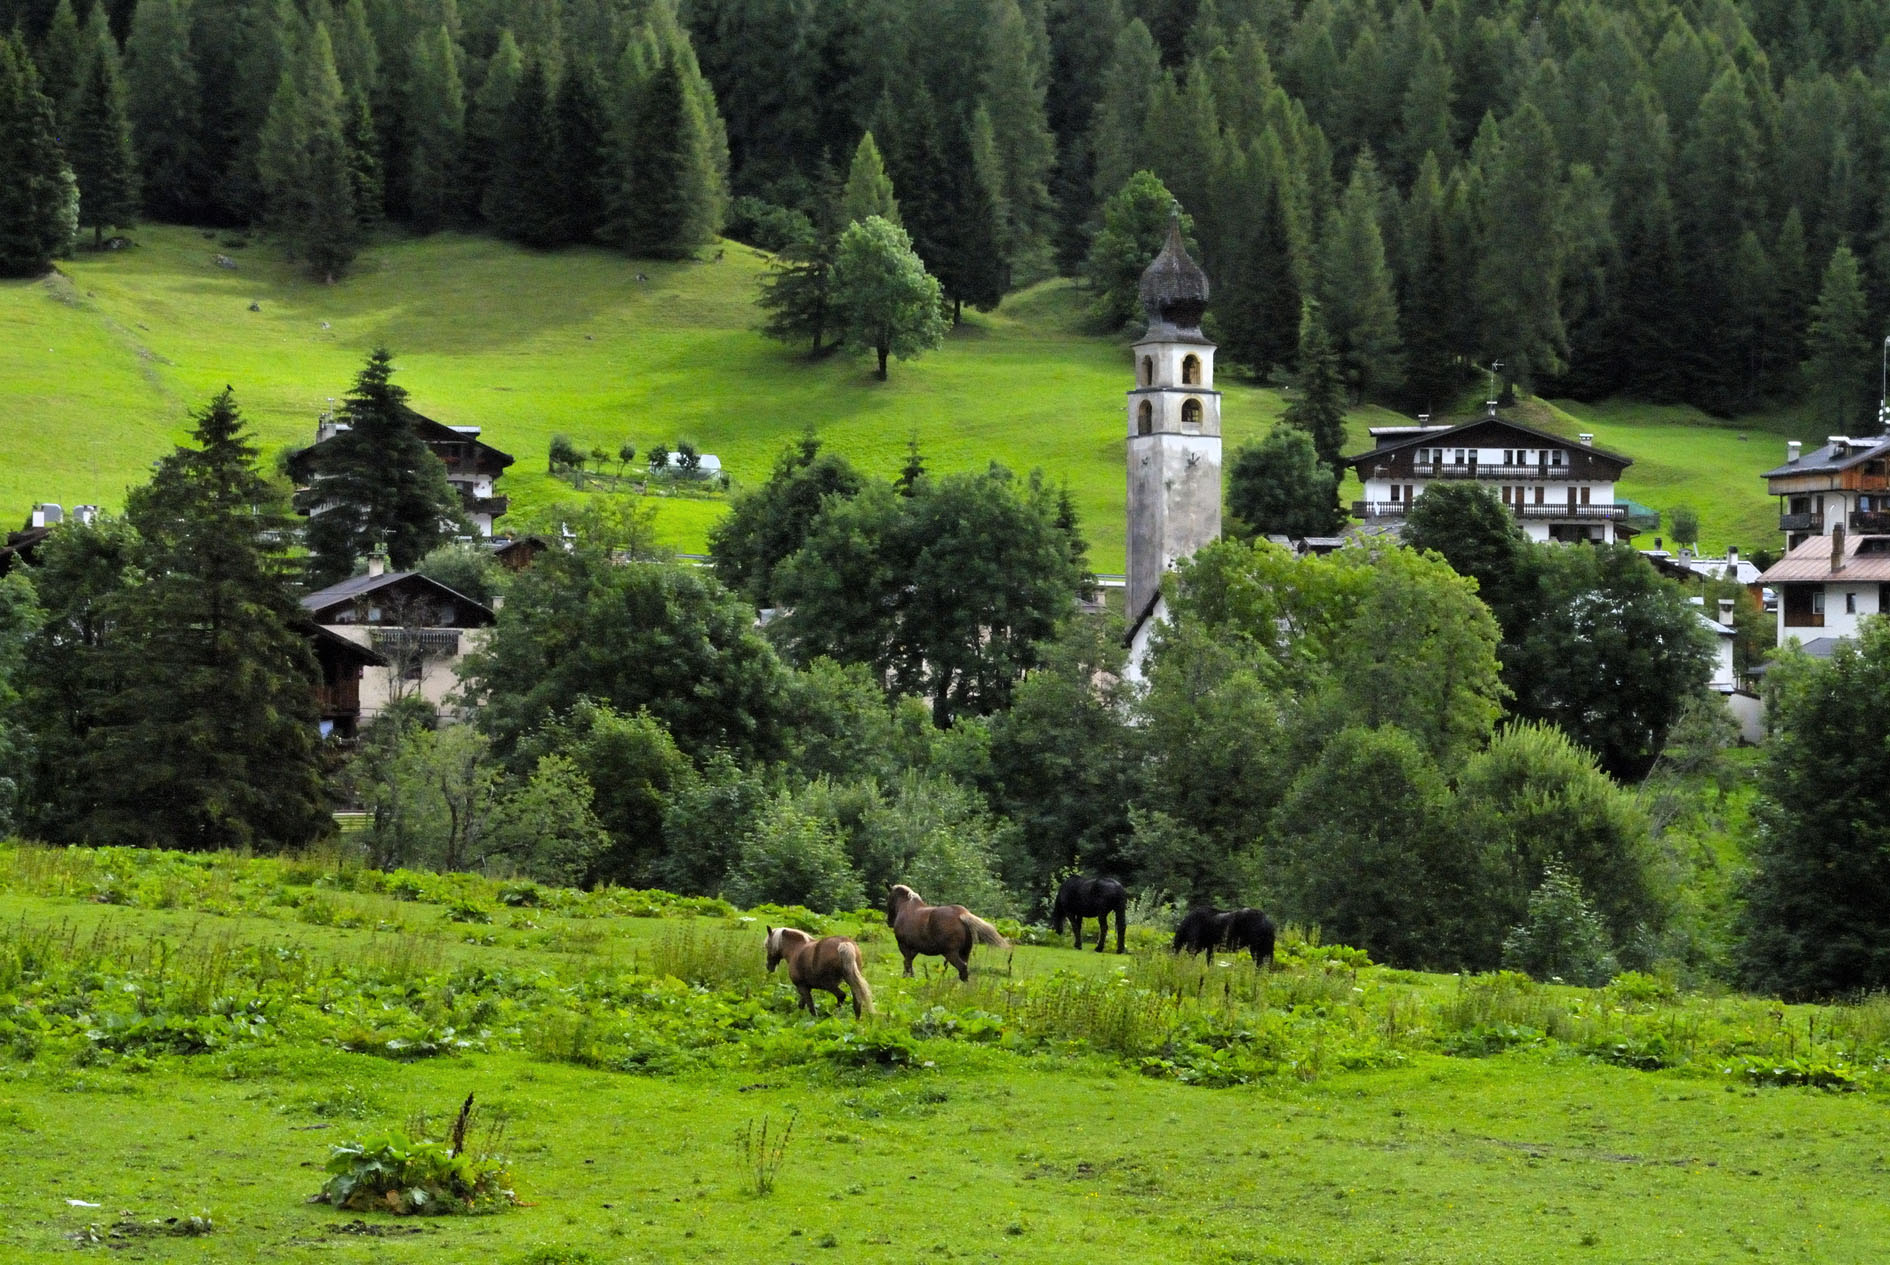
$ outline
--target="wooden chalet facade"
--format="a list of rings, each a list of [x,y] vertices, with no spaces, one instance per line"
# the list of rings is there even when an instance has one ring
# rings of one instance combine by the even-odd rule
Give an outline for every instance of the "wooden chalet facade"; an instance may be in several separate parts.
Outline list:
[[[372,567],[368,575],[354,577],[302,598],[303,611],[326,634],[372,655],[375,661],[362,660],[354,682],[356,723],[371,720],[392,701],[416,694],[441,709],[459,684],[459,667],[466,654],[478,646],[496,619],[493,610],[417,572],[379,572]],[[325,663],[323,683],[339,691],[332,701],[340,709],[349,683],[340,676],[331,678]]]
[[[515,458],[479,439],[479,426],[451,427],[407,409],[415,430],[427,447],[446,467],[448,479],[460,496],[463,512],[481,536],[492,536],[494,521],[505,514],[509,507],[509,498],[495,492],[495,483]],[[347,427],[327,415],[317,425],[317,444],[290,454],[287,469],[300,487],[308,487],[314,481],[317,449]]]
[[[1793,551],[1813,537],[1829,535],[1841,529],[1852,535],[1890,535],[1890,434],[1862,438],[1830,436],[1824,445],[1806,454],[1797,440],[1787,444],[1787,462],[1764,473],[1769,492],[1779,499],[1779,529],[1786,534],[1787,550]]]
[[[1577,443],[1491,412],[1456,424],[1371,428],[1376,447],[1347,461],[1363,483],[1363,499],[1352,503],[1353,514],[1368,524],[1400,521],[1433,481],[1474,480],[1494,488],[1528,535],[1535,540],[1606,542],[1632,537],[1627,505],[1616,501],[1614,486],[1632,459],[1592,446],[1592,436],[1583,435]]]

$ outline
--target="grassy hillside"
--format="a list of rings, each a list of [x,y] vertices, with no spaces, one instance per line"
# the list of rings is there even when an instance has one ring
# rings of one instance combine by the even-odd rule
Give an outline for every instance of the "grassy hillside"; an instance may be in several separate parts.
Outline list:
[[[1080,292],[1058,281],[1013,296],[994,314],[972,314],[941,351],[894,367],[889,383],[874,381],[866,358],[840,355],[813,365],[753,332],[759,254],[732,244],[719,261],[640,264],[599,249],[538,255],[482,238],[445,235],[373,248],[339,286],[308,283],[266,246],[235,249],[192,229],[147,227],[133,252],[78,256],[45,281],[0,283],[0,522],[18,519],[34,501],[122,503],[124,491],[184,429],[188,412],[230,383],[270,456],[311,440],[315,415],[346,388],[369,347],[390,345],[416,408],[449,424],[483,426],[485,438],[519,458],[502,485],[520,517],[571,493],[542,472],[549,437],[563,431],[582,449],[690,441],[718,455],[739,484],[763,478],[780,447],[810,425],[865,469],[891,474],[915,433],[933,470],[975,469],[992,460],[1068,482],[1081,510],[1097,570],[1123,568],[1123,393],[1131,382],[1124,342],[1086,332]],[[1701,510],[1707,544],[1776,545],[1772,508],[1754,474],[1775,462],[1786,420],[1722,427],[1687,409],[1536,407],[1536,419],[1569,433],[1582,429],[1637,459],[1623,492],[1663,510],[1685,500]],[[1269,428],[1283,407],[1279,393],[1222,381],[1229,449]],[[700,548],[718,502],[664,501],[660,529],[681,548]],[[1352,419],[1358,444],[1369,421],[1392,415],[1365,409]],[[235,271],[213,265],[219,251],[237,262]]]
[[[1880,1261],[1890,1233],[1881,1156],[1890,1007],[1781,1007],[1753,999],[1674,997],[1643,976],[1603,991],[1541,986],[1510,976],[1455,979],[1361,965],[1349,952],[1290,941],[1280,969],[1261,975],[1246,960],[1176,961],[1140,926],[1129,958],[1024,944],[1011,956],[980,948],[969,984],[934,969],[904,981],[883,922],[612,890],[580,893],[460,875],[379,874],[339,862],[0,846],[0,1202],[0,1259],[22,1263],[73,1259],[74,1247],[164,1263],[491,1261],[503,1265],[742,1260],[900,1262],[922,1259],[1420,1263]],[[520,1206],[491,1216],[406,1218],[308,1204],[332,1148],[393,1127],[441,1135],[469,1090],[503,1134]],[[762,973],[761,924],[770,920],[852,932],[864,945],[878,1016],[801,1019],[786,981]],[[744,1129],[794,1121],[773,1194],[757,1194]]]

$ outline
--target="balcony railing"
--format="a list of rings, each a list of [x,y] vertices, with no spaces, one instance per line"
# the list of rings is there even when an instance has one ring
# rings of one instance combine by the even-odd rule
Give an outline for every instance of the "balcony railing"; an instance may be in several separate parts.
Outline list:
[[[1788,627],[1801,627],[1822,628],[1826,624],[1823,613],[1787,610],[1783,615],[1783,626]]]
[[[1412,473],[1414,477],[1467,478],[1498,480],[1566,480],[1573,477],[1567,465],[1538,465],[1466,463],[1435,463],[1414,463]]]
[[[1779,520],[1779,530],[1787,532],[1798,531],[1823,532],[1823,516],[1819,513],[1781,513]]]
[[[1542,503],[1510,507],[1520,517],[1530,519],[1595,520],[1624,520],[1627,516],[1627,506],[1618,504],[1569,505],[1565,504]]]
[[[1853,532],[1890,533],[1890,512],[1872,511],[1853,511],[1850,516],[1850,527]]]

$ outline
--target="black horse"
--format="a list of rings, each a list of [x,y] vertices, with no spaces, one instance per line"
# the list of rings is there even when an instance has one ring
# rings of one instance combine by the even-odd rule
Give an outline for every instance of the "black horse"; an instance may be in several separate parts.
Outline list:
[[[1103,952],[1107,938],[1109,913],[1113,912],[1116,920],[1117,953],[1123,953],[1128,895],[1123,885],[1114,879],[1072,876],[1062,883],[1055,898],[1052,911],[1052,933],[1061,935],[1066,917],[1071,922],[1077,950],[1082,948],[1082,922],[1088,916],[1098,920],[1098,940],[1095,951]]]
[[[1244,949],[1251,953],[1256,966],[1270,964],[1274,957],[1276,928],[1271,918],[1259,909],[1249,907],[1224,912],[1210,907],[1199,907],[1186,914],[1178,925],[1171,948],[1173,952],[1205,953],[1210,961],[1216,948],[1238,951]]]

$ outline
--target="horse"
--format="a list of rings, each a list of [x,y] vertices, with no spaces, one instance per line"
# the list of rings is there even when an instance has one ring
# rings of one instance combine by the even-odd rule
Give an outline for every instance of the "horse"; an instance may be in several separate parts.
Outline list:
[[[1200,907],[1189,911],[1178,924],[1171,947],[1172,952],[1205,953],[1210,962],[1216,947],[1237,951],[1245,948],[1251,954],[1257,967],[1273,962],[1276,933],[1275,923],[1263,911],[1251,907],[1222,911],[1209,907]]]
[[[788,976],[799,992],[800,1004],[812,1015],[818,1017],[811,991],[817,989],[833,993],[838,1006],[848,999],[841,985],[850,985],[856,1020],[873,1010],[873,996],[862,970],[860,948],[851,938],[832,936],[817,939],[802,930],[784,927],[766,929],[767,969],[771,974],[784,957],[788,965]]]
[[[1082,949],[1082,922],[1087,917],[1095,917],[1098,922],[1097,952],[1104,952],[1110,912],[1116,916],[1117,954],[1125,953],[1124,941],[1128,895],[1122,884],[1114,879],[1073,876],[1061,883],[1051,910],[1053,934],[1061,935],[1066,917],[1072,922],[1076,949]]]
[[[992,925],[958,905],[930,906],[910,887],[900,883],[890,889],[886,916],[904,959],[904,976],[913,977],[913,959],[920,955],[939,955],[957,970],[962,981],[969,978],[968,956],[974,945],[981,943],[1009,950],[1011,945]]]

